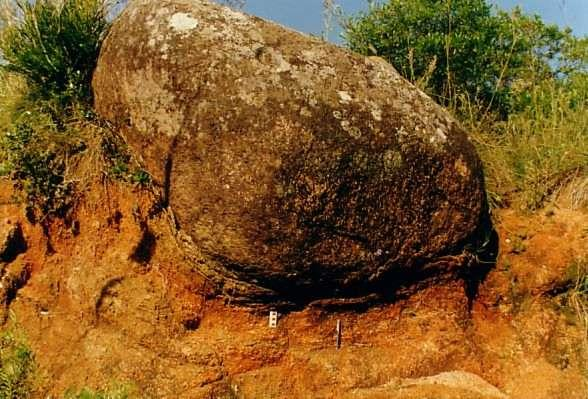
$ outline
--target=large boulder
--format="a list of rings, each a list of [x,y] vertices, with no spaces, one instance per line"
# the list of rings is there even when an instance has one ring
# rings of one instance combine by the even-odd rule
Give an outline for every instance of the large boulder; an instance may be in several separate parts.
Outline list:
[[[468,137],[448,113],[404,79],[385,61],[372,57],[367,58],[263,20],[200,0],[132,1],[113,26],[103,46],[93,82],[97,112],[119,127],[161,187],[165,201],[174,210],[184,246],[199,270],[233,296],[252,299],[275,298],[297,303],[317,298],[361,296],[374,291],[390,291],[447,268],[447,255],[464,254],[486,214],[481,164]]]

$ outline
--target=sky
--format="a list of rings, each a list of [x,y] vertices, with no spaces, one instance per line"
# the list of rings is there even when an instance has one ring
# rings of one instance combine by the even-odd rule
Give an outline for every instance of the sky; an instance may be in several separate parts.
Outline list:
[[[322,0],[246,0],[246,4],[243,9],[244,11],[279,23],[302,32],[319,35],[323,32],[322,7]],[[579,36],[588,35],[588,0],[489,0],[494,4],[508,10],[517,5],[521,6],[527,13],[540,15],[544,21],[562,26],[568,26],[572,28],[574,33]],[[335,0],[341,7],[345,14],[354,14],[367,8],[367,0]],[[339,36],[340,30],[334,29],[329,36],[330,41],[341,43]]]

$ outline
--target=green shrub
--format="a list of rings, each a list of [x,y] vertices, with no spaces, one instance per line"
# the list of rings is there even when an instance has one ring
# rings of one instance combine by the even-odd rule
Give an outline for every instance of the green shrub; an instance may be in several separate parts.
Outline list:
[[[134,160],[130,150],[121,137],[105,129],[101,142],[101,150],[107,170],[106,174],[110,177],[114,179],[127,182],[136,186],[145,187],[150,185],[152,181],[151,175],[139,166]],[[135,163],[134,167],[131,165]]]
[[[30,215],[44,217],[51,214],[62,214],[71,205],[74,182],[67,170],[72,169],[76,156],[86,149],[85,138],[78,126],[82,121],[92,117],[90,110],[91,96],[91,77],[97,61],[100,46],[108,27],[106,16],[108,8],[103,0],[39,0],[35,1],[15,0],[4,0],[2,4],[4,12],[0,19],[0,120],[0,172],[11,177],[15,181],[15,186],[23,191]]]
[[[138,166],[131,167],[132,158],[123,141],[96,117],[91,107],[91,77],[96,64],[101,43],[108,28],[107,13],[119,2],[104,0],[39,0],[35,1],[5,0],[3,4],[12,11],[0,18],[0,58],[4,61],[0,68],[0,175],[11,177],[22,193],[31,217],[36,220],[44,219],[48,216],[63,216],[73,204],[79,191],[94,178],[111,177],[141,186],[150,184],[150,176]]]
[[[350,48],[363,54],[381,56],[394,65],[403,76],[416,83],[438,99],[441,104],[450,105],[463,98],[470,102],[483,104],[486,109],[496,111],[503,117],[518,107],[518,97],[512,87],[523,82],[529,86],[556,75],[562,77],[568,71],[564,68],[554,68],[556,63],[562,66],[578,61],[571,49],[577,39],[568,31],[563,31],[552,25],[547,25],[537,16],[525,16],[518,9],[511,15],[500,11],[494,12],[486,0],[390,0],[383,4],[372,3],[368,12],[349,19],[346,24],[345,38]]]
[[[5,170],[10,173],[11,178],[16,182],[16,186],[24,192],[29,209],[35,214],[42,215],[54,214],[61,215],[69,206],[72,199],[73,181],[66,181],[66,171],[74,157],[87,148],[82,135],[71,126],[66,129],[61,129],[55,125],[51,116],[38,112],[32,111],[26,111],[16,117],[12,124],[7,126],[0,137],[0,146],[5,152],[4,163]]]
[[[96,179],[105,177],[126,182],[143,187],[150,184],[151,178],[136,162],[122,139],[107,126],[102,126],[98,120],[88,120],[75,114],[56,117],[54,112],[44,102],[32,101],[27,95],[28,88],[16,75],[5,72],[0,73],[0,94],[0,144],[0,174],[10,177],[19,191],[24,195],[23,199],[33,220],[42,220],[49,216],[64,216],[85,186]]]
[[[30,95],[43,100],[56,101],[59,107],[66,108],[78,103],[91,104],[91,78],[96,65],[101,44],[109,26],[107,19],[108,8],[103,0],[39,0],[31,2],[23,0],[8,1],[14,11],[12,20],[6,21],[0,41],[0,54],[4,62],[2,66],[5,70],[19,74],[25,77],[30,89]]]
[[[450,109],[472,134],[485,166],[486,184],[492,206],[514,205],[525,210],[536,210],[566,190],[572,193],[574,206],[588,206],[588,37],[578,38],[569,31],[545,24],[538,16],[523,15],[517,8],[512,14],[493,9],[486,0],[389,0],[382,4],[371,3],[369,11],[347,20],[345,34],[349,47],[361,53],[382,56],[394,65],[402,75],[431,94]]]
[[[13,329],[0,333],[0,398],[11,399],[24,399],[30,397],[35,387],[35,375],[36,367],[33,353],[27,345],[24,339]]]

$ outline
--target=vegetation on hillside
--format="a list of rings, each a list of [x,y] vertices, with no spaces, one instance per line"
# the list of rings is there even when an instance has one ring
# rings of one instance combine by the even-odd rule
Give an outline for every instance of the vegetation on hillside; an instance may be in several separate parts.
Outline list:
[[[494,10],[483,0],[391,0],[380,5],[372,5],[368,12],[349,19],[346,29],[346,37],[349,47],[364,54],[384,56],[405,76],[450,109],[471,133],[485,164],[489,200],[493,206],[514,206],[531,211],[539,209],[553,198],[566,199],[571,207],[588,207],[588,38],[577,38],[568,30],[545,24],[539,17],[525,15],[518,9],[511,14]],[[0,174],[11,178],[22,192],[32,217],[61,216],[71,207],[81,186],[97,174],[140,184],[149,183],[149,175],[134,164],[121,138],[96,117],[92,109],[91,79],[102,42],[109,28],[108,14],[112,3],[102,0],[3,0],[0,24]],[[27,398],[34,388],[35,368],[33,353],[15,331],[0,334],[0,398]],[[576,308],[587,327],[588,285],[586,261],[582,260],[575,269],[575,284],[569,294],[569,303]],[[125,387],[102,391],[81,390],[67,393],[68,398],[123,398],[130,395]],[[333,1],[324,0],[325,8],[333,7]],[[326,22],[325,31],[329,30],[332,22]]]
[[[530,90],[530,103],[523,110],[510,115],[507,121],[499,121],[480,117],[479,111],[461,115],[462,121],[475,141],[485,166],[486,184],[489,199],[494,207],[512,206],[525,211],[537,211],[553,200],[575,209],[588,207],[588,101],[586,86],[570,88],[553,80],[547,80]],[[464,107],[457,112],[464,113]]]
[[[418,83],[441,103],[451,105],[462,99],[475,103],[483,103],[488,109],[504,115],[521,110],[528,102],[527,89],[547,79],[565,80],[579,68],[578,39],[573,36],[570,30],[563,30],[554,25],[545,24],[540,17],[523,14],[520,9],[515,9],[512,14],[499,10],[494,11],[486,0],[391,0],[382,4],[372,4],[368,12],[347,20],[345,37],[350,48],[366,55],[378,55],[388,60],[407,78]]]
[[[21,333],[16,328],[12,327],[0,333],[0,398],[13,399],[28,398],[31,394],[34,388],[36,381],[36,369],[34,356]]]
[[[494,8],[485,0],[389,0],[383,3],[371,3],[369,11],[349,19],[345,25],[345,38],[349,47],[364,54],[381,56],[393,64],[401,74],[446,106],[460,119],[475,140],[485,165],[489,198],[493,206],[508,206],[512,204],[525,210],[536,210],[559,193],[567,192],[572,206],[588,206],[588,38],[576,38],[570,30],[547,24],[538,16],[529,16],[516,9],[510,14]]]
[[[39,0],[32,2],[18,0],[14,2],[5,2],[5,9],[10,17],[4,19],[7,26],[3,29],[0,45],[5,71],[12,72],[24,77],[28,86],[28,96],[33,99],[51,102],[54,107],[59,107],[58,114],[77,104],[91,104],[91,78],[96,65],[101,44],[110,25],[107,20],[108,6],[103,0],[65,0],[58,2],[54,0]]]
[[[109,28],[108,14],[116,2],[105,0],[40,0],[33,2],[17,0],[5,0],[1,4],[0,67],[0,174],[10,176],[22,193],[32,219],[42,220],[49,216],[63,216],[73,204],[83,185],[88,183],[93,176],[113,177],[139,184],[149,183],[149,175],[137,166],[131,166],[131,157],[122,140],[96,117],[92,109],[91,77],[96,66],[101,44]]]

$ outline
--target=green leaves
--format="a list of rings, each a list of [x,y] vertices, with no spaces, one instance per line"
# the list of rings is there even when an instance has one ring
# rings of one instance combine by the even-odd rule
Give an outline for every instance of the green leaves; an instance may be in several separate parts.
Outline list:
[[[60,216],[73,204],[76,180],[72,177],[81,155],[88,152],[87,137],[83,133],[85,123],[93,121],[91,81],[102,42],[109,27],[107,16],[111,2],[107,0],[0,0],[11,11],[0,15],[0,135],[0,173],[10,176],[18,189],[23,192],[30,215],[46,218],[49,214]]]
[[[32,107],[30,111],[26,111],[16,116],[12,124],[2,129],[3,133],[0,137],[0,145],[5,155],[5,161],[9,168],[11,177],[16,183],[17,187],[24,191],[28,208],[41,215],[52,214],[60,214],[70,205],[73,183],[65,180],[65,171],[72,156],[83,151],[85,147],[83,140],[73,129],[62,130],[55,126],[50,116],[39,112]]]
[[[33,94],[44,100],[56,100],[60,106],[66,107],[74,102],[91,103],[91,78],[96,65],[101,43],[108,29],[107,10],[103,0],[64,0],[60,2],[53,0],[39,0],[32,2],[18,0],[16,3],[21,17],[4,29],[0,41],[0,53],[5,62],[3,66],[6,70],[23,75],[33,90]]]
[[[472,134],[484,161],[488,196],[493,204],[503,206],[515,201],[523,209],[536,210],[577,176],[578,182],[586,175],[588,136],[588,38],[575,38],[571,31],[546,24],[537,16],[524,15],[519,8],[510,13],[491,8],[486,0],[389,0],[383,4],[372,4],[368,12],[349,19],[345,34],[349,48],[364,54],[381,56],[393,64],[400,73],[433,96],[442,104],[450,107]],[[586,196],[579,187],[572,190],[578,198]]]
[[[517,81],[524,80],[531,84],[557,75],[561,78],[580,67],[588,65],[586,60],[577,49],[579,39],[574,38],[570,31],[561,30],[553,25],[547,25],[537,16],[526,16],[517,8],[511,15],[501,11],[495,12],[485,0],[389,0],[386,4],[372,6],[369,11],[349,20],[346,27],[345,37],[350,48],[366,55],[377,55],[385,58],[396,67],[401,74],[413,82],[426,82],[424,89],[445,105],[453,104],[461,95],[476,103],[480,104],[504,117],[518,107],[518,93],[512,90]],[[430,67],[434,61],[435,69]]]
[[[7,331],[0,334],[0,397],[8,399],[22,399],[30,397],[34,386],[35,362],[33,353],[25,343],[23,338],[18,336],[14,331]]]

